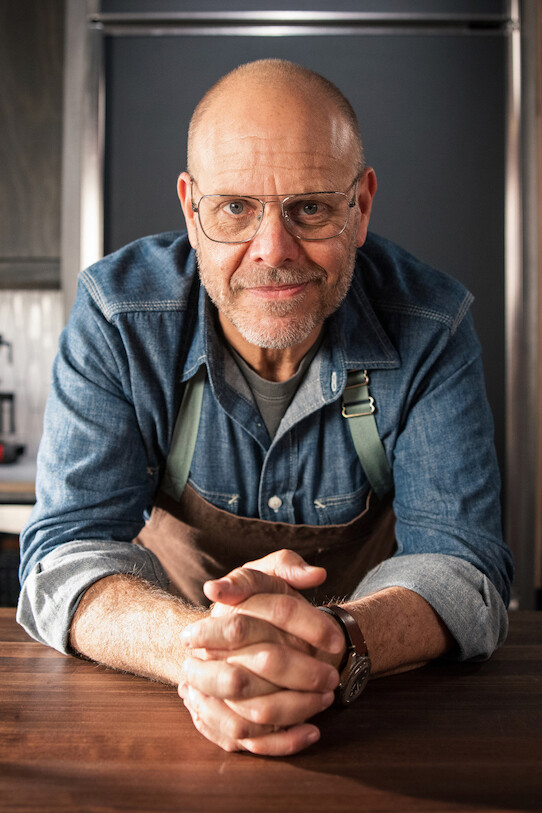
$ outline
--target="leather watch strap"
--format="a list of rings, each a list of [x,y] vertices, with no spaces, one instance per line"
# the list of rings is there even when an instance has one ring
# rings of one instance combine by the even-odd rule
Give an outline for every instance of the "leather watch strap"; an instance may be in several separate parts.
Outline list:
[[[352,615],[342,607],[333,604],[328,606],[328,609],[334,614],[342,625],[345,632],[350,640],[358,655],[368,655],[368,648],[362,632],[358,624]]]
[[[336,692],[336,701],[344,706],[348,706],[359,698],[365,687],[370,676],[371,668],[371,663],[366,642],[363,634],[354,617],[342,607],[333,604],[326,606],[320,606],[319,609],[333,616],[344,632],[346,647],[342,661],[338,668],[340,679]]]

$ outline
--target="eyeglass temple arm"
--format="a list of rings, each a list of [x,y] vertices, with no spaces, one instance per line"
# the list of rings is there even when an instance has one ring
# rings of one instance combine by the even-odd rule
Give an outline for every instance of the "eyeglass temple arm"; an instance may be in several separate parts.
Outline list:
[[[195,183],[194,177],[190,176],[190,184],[191,204],[191,208],[193,212],[199,212],[199,210],[198,205],[194,204],[193,187]]]

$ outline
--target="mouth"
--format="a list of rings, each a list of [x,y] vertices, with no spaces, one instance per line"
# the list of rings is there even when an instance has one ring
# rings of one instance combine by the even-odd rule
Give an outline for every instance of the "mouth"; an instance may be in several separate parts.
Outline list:
[[[270,300],[279,300],[293,298],[303,293],[309,284],[309,282],[279,285],[268,285],[245,288],[244,291],[259,298]]]

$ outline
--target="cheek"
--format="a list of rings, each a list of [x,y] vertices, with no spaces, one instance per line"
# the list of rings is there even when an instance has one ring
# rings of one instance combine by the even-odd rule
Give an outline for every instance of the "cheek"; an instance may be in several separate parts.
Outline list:
[[[340,237],[335,240],[313,245],[307,253],[312,262],[316,263],[326,271],[328,278],[328,283],[331,285],[335,284],[340,276],[344,273],[345,266],[353,263],[352,257],[355,246],[352,250],[349,242],[345,241],[339,242]]]
[[[198,261],[204,277],[212,280],[218,285],[223,288],[228,286],[231,278],[239,266],[246,250],[245,246],[226,246],[218,243],[214,244],[212,243],[205,245],[200,241],[198,249]]]

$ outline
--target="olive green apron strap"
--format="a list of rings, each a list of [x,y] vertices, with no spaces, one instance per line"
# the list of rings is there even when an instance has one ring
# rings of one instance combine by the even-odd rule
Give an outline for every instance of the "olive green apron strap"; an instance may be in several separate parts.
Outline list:
[[[342,416],[347,419],[356,451],[361,464],[371,485],[377,496],[381,497],[392,490],[393,484],[392,474],[381,439],[378,434],[374,414],[376,408],[374,398],[368,393],[369,377],[366,370],[357,370],[348,372],[346,386],[343,394],[342,407]]]
[[[170,453],[167,460],[166,471],[160,488],[176,500],[180,500],[187,482],[194,452],[199,426],[203,394],[206,376],[206,367],[203,363],[196,374],[187,381],[173,434]]]

